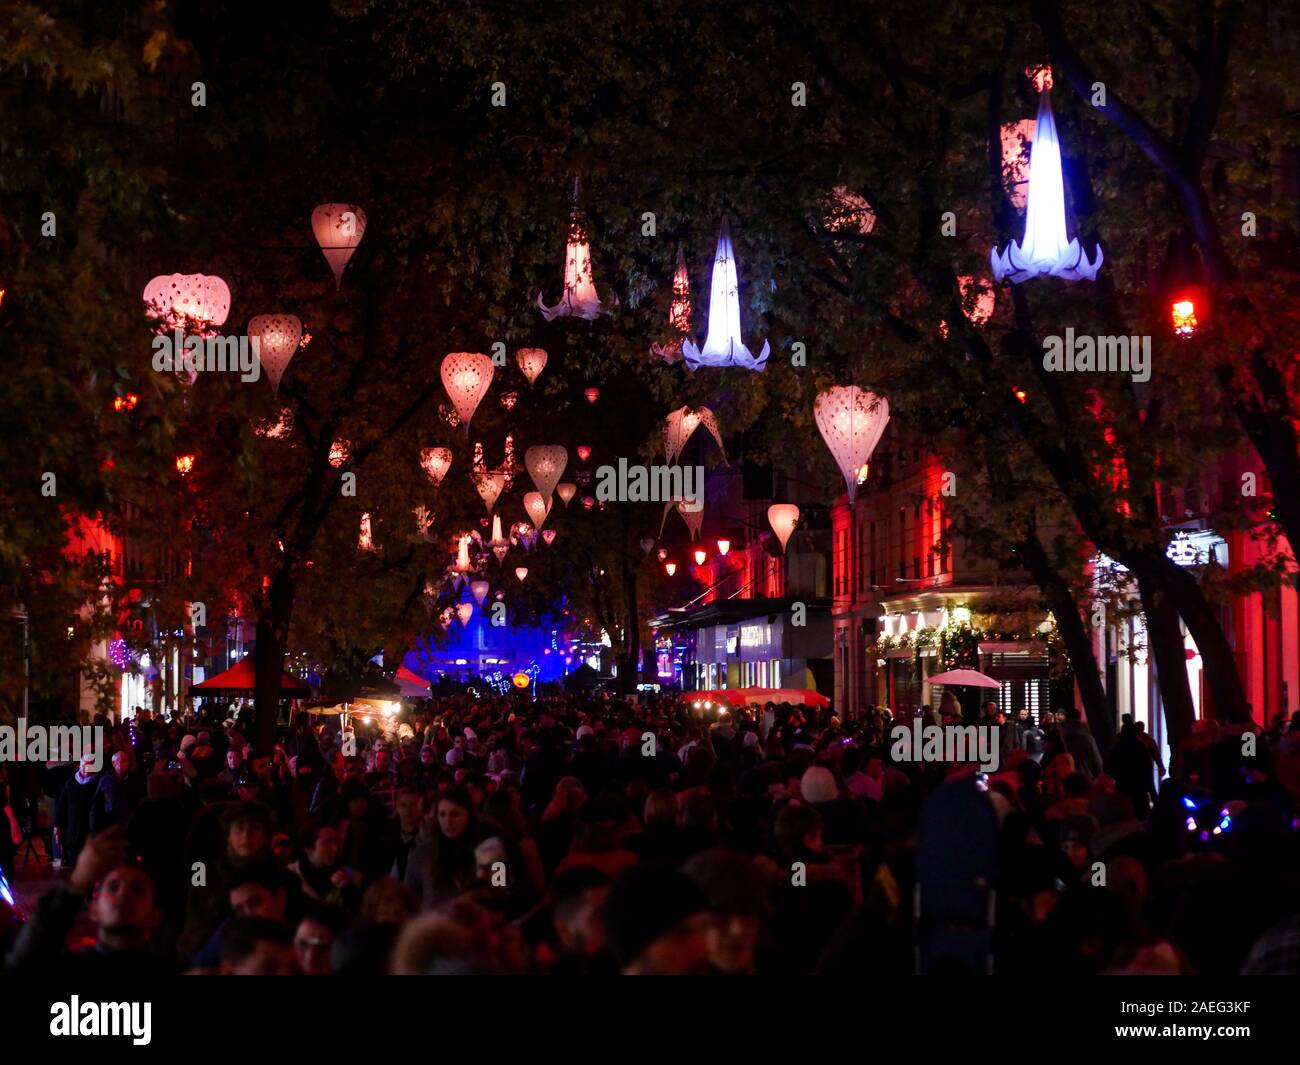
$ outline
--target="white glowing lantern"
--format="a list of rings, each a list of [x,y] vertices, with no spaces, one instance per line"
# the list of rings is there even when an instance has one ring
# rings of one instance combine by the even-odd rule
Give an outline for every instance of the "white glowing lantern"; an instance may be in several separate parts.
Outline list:
[[[500,514],[493,514],[492,533],[489,545],[498,562],[502,561],[509,548],[510,544],[503,534]]]
[[[231,294],[227,284],[221,277],[201,274],[174,274],[156,276],[147,285],[143,294],[145,314],[155,321],[155,331],[160,334],[179,329],[190,335],[207,335],[225,322],[230,310]]]
[[[472,617],[473,613],[473,605],[468,602],[460,602],[455,609],[457,618],[462,626],[466,626]]]
[[[421,465],[431,481],[435,486],[441,483],[449,469],[453,456],[450,448],[440,447],[422,449],[420,453]]]
[[[481,609],[491,586],[487,580],[477,580],[470,583],[470,590],[475,600]]]
[[[693,504],[686,500],[680,500],[675,503],[675,508],[680,515],[690,531],[692,540],[697,539],[701,530],[703,521],[703,505],[699,502]]]
[[[551,507],[551,502],[545,498],[538,492],[529,492],[524,495],[523,504],[526,512],[529,516],[535,529],[541,530],[549,514]]]
[[[767,340],[756,358],[743,343],[741,336],[740,309],[737,270],[728,221],[724,218],[720,231],[713,269],[707,334],[703,349],[698,348],[692,339],[683,341],[682,351],[687,367],[692,371],[702,366],[718,367],[735,366],[756,371],[763,371],[769,354],[769,345]]]
[[[1037,276],[1054,276],[1069,280],[1093,280],[1103,261],[1102,248],[1097,246],[1095,259],[1090,262],[1080,246],[1077,238],[1067,241],[1064,188],[1059,141],[1050,102],[1050,89],[1041,93],[1033,145],[1031,151],[1027,210],[1023,242],[1019,245],[1013,240],[1001,255],[995,247],[990,256],[994,278],[999,282],[1008,277],[1016,284]]]
[[[690,333],[691,325],[692,304],[690,295],[689,278],[683,249],[679,246],[673,282],[673,296],[669,312],[669,324],[678,335],[666,345],[652,344],[651,353],[670,363],[681,361],[682,356],[681,352],[683,340]]]
[[[867,236],[873,231],[876,221],[876,213],[866,199],[846,186],[837,186],[831,191],[830,201],[823,222],[826,229],[833,233],[843,234],[856,233],[862,236]]]
[[[548,547],[553,544],[556,538],[557,534],[556,530],[552,529],[546,529],[541,532],[541,537]]]
[[[311,222],[315,237],[334,275],[337,289],[341,286],[341,278],[344,270],[362,239],[366,228],[366,213],[360,206],[347,204],[332,203],[318,206],[313,210]]]
[[[784,554],[790,538],[797,526],[801,512],[797,505],[785,503],[770,506],[767,513],[768,520],[781,545]]]
[[[527,567],[517,567],[514,572],[517,578],[520,582],[523,582],[527,576],[529,571]]]
[[[714,415],[706,406],[692,410],[685,406],[668,414],[664,426],[664,439],[666,460],[669,465],[673,463],[696,430],[701,424],[705,426],[713,437],[721,450],[723,446],[721,435]],[[726,463],[725,449],[722,460]]]
[[[887,400],[855,386],[835,386],[820,394],[815,401],[815,418],[821,433],[845,480],[849,504],[855,502],[859,470],[867,464],[889,420],[889,408]]]
[[[251,344],[255,345],[260,365],[264,370],[273,390],[273,395],[277,395],[280,382],[289,363],[299,346],[302,334],[301,320],[295,316],[274,314],[257,316],[249,321],[247,332]]]
[[[548,360],[547,352],[540,348],[523,348],[516,352],[516,361],[531,387],[545,367]]]
[[[474,476],[475,486],[486,507],[488,513],[491,513],[504,487],[506,475],[499,470],[484,474],[478,474]]]
[[[332,443],[328,456],[328,461],[331,466],[335,468],[341,467],[348,460],[349,454],[349,446],[347,441],[337,440]]]
[[[549,502],[563,473],[567,463],[567,451],[563,446],[557,445],[531,446],[525,453],[525,467],[541,495]]]
[[[472,540],[472,534],[466,533],[458,536],[457,547],[457,560],[449,569],[459,578],[473,571],[473,567],[469,553],[469,547]]]
[[[578,221],[576,203],[579,193],[579,183],[574,181],[574,208],[571,212],[565,264],[564,291],[559,302],[553,307],[546,306],[539,290],[536,303],[546,321],[551,321],[557,317],[569,316],[592,320],[603,312],[592,275],[591,250],[585,229]]]
[[[556,487],[556,493],[561,499],[564,505],[567,507],[575,495],[578,487],[575,484],[567,482],[561,482]]]
[[[371,521],[371,515],[367,512],[362,515],[360,523],[360,527],[358,543],[358,549],[366,551],[374,551],[375,547],[372,536]]]
[[[441,377],[444,387],[453,403],[460,422],[468,434],[470,421],[493,379],[494,369],[491,358],[481,353],[458,352],[449,354],[443,360],[441,366]]]

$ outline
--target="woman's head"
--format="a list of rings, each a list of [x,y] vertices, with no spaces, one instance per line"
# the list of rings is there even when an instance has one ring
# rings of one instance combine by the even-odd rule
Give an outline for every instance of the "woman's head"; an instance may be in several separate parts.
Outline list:
[[[439,795],[433,809],[433,819],[438,837],[450,841],[459,841],[468,835],[473,825],[474,815],[473,803],[468,794],[462,788],[452,788]]]

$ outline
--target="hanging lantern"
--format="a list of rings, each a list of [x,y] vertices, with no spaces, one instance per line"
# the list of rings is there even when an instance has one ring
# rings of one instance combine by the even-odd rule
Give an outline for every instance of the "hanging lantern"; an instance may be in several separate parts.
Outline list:
[[[677,567],[674,562],[667,562],[664,567],[667,575],[671,577],[675,574]]]
[[[173,274],[156,276],[147,285],[143,294],[145,313],[155,324],[155,332],[159,334],[180,330],[188,335],[203,336],[209,335],[225,322],[230,310],[231,294],[227,283],[220,277],[202,274]]]
[[[723,463],[727,464],[720,431],[713,413],[706,407],[691,409],[685,406],[668,414],[663,428],[666,460],[669,465],[673,464],[697,428],[702,424],[707,428],[723,452]]]
[[[431,481],[435,486],[440,485],[449,469],[453,458],[451,449],[443,447],[421,449],[420,456],[421,465]]]
[[[342,274],[364,235],[366,227],[366,213],[360,206],[332,203],[318,206],[313,210],[311,222],[315,237],[336,279],[336,290],[341,287]]]
[[[557,531],[553,529],[546,529],[541,532],[541,537],[548,547],[553,544],[557,536]]]
[[[455,609],[457,618],[462,626],[467,626],[473,614],[473,605],[468,602],[458,603]]]
[[[517,363],[531,387],[545,367],[548,359],[547,352],[540,348],[522,348],[517,351],[516,356]]]
[[[1032,118],[1003,124],[1000,131],[1004,189],[1013,209],[1018,213],[1025,209],[1028,201],[1028,186],[1030,170],[1030,146],[1034,140],[1037,123]]]
[[[247,333],[272,388],[273,395],[277,395],[280,381],[299,345],[302,337],[302,327],[300,319],[292,315],[273,314],[256,316],[248,324]]]
[[[675,503],[675,508],[687,526],[690,531],[692,541],[698,538],[703,522],[703,503],[692,504],[686,500],[680,500]]]
[[[707,557],[707,552],[701,548],[694,551],[694,558],[697,566],[703,566]]]
[[[494,514],[492,520],[492,531],[489,545],[498,562],[502,561],[509,548],[510,543],[503,534],[500,514]]]
[[[1023,406],[1027,401],[1027,392],[1018,386],[1013,388],[1013,393],[1017,399]]]
[[[1103,261],[1102,248],[1097,244],[1095,259],[1090,263],[1076,238],[1067,242],[1064,189],[1060,148],[1048,90],[1041,92],[1033,146],[1031,151],[1027,210],[1023,242],[1019,245],[1013,240],[1001,256],[996,248],[992,249],[990,259],[995,280],[999,282],[1008,277],[1015,284],[1037,276],[1056,276],[1070,281],[1094,279]]]
[[[457,556],[456,561],[450,568],[451,572],[459,577],[472,572],[473,568],[469,553],[469,547],[474,534],[466,533],[460,535],[457,540]]]
[[[590,247],[585,229],[578,221],[577,202],[580,190],[579,182],[575,180],[566,253],[564,291],[559,302],[553,307],[546,307],[540,290],[536,302],[545,320],[549,322],[558,317],[568,316],[593,320],[603,311],[593,280]]]
[[[689,338],[683,341],[682,352],[688,369],[693,371],[702,366],[735,366],[760,372],[764,369],[769,353],[769,344],[765,340],[758,356],[753,356],[741,340],[740,310],[737,271],[728,222],[724,216],[720,231],[713,269],[707,336],[702,350]]]
[[[668,554],[667,549],[660,548],[657,555],[659,561],[662,562],[666,560]]]
[[[567,450],[561,445],[544,445],[531,447],[525,453],[525,466],[538,491],[547,500],[548,505],[567,464]]]
[[[368,512],[361,515],[358,543],[358,549],[365,551],[375,551],[375,546],[372,538],[371,521],[371,516]]]
[[[815,401],[814,414],[820,431],[846,482],[849,504],[855,501],[857,484],[856,471],[868,462],[889,420],[889,408],[887,400],[855,386],[835,386],[821,393]]]
[[[653,538],[644,538],[640,540],[640,545],[644,553],[648,554],[653,548],[655,542]]]
[[[585,397],[590,404],[594,405],[599,398],[600,392],[599,388],[593,387],[585,389],[584,393]]]
[[[470,590],[475,600],[481,608],[490,589],[490,585],[488,581],[484,580],[477,580],[470,583]]]
[[[592,452],[591,447],[584,445],[580,445],[576,447],[576,452],[580,461],[585,462],[589,459]]]
[[[683,338],[690,334],[692,307],[689,284],[689,280],[683,247],[678,246],[677,261],[673,282],[673,296],[669,312],[669,325],[678,335],[665,345],[651,344],[651,353],[670,363],[680,361]]]
[[[727,556],[730,549],[731,543],[728,539],[719,539],[717,542],[717,547],[719,555],[723,557]]]
[[[137,406],[139,398],[137,394],[129,392],[124,395],[114,396],[113,407],[116,412],[131,411]]]
[[[781,545],[784,554],[790,538],[798,524],[800,513],[799,507],[793,504],[775,504],[769,507],[767,515],[769,522]]]
[[[522,583],[527,576],[529,571],[527,567],[521,567],[516,568],[514,572],[518,580]]]
[[[449,354],[442,360],[441,375],[442,382],[468,435],[470,421],[493,379],[494,370],[491,358],[481,353],[458,352]]]
[[[523,500],[524,507],[532,522],[534,528],[540,531],[550,513],[551,503],[538,492],[529,492],[524,495]]]
[[[489,514],[491,514],[493,508],[504,487],[505,475],[499,471],[495,471],[488,473],[474,475],[475,488],[482,499]]]
[[[567,482],[562,482],[556,486],[556,493],[561,499],[566,508],[575,495],[578,487],[575,484]]]

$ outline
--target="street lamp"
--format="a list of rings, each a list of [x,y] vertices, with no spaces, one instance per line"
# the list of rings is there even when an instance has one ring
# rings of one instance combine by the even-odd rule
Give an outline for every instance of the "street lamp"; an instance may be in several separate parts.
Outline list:
[[[731,544],[730,540],[726,539],[719,539],[717,542],[717,547],[719,555],[725,557],[729,552]]]
[[[665,564],[664,568],[667,575],[671,577],[675,574],[677,567],[676,563],[670,561]]]

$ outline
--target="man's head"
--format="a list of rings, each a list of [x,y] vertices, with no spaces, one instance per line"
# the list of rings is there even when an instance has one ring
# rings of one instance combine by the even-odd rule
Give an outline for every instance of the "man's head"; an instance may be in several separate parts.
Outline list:
[[[311,864],[319,868],[327,868],[337,863],[343,843],[337,828],[327,825],[318,825],[307,829],[303,839],[303,848]]]
[[[308,913],[300,920],[293,938],[293,947],[301,973],[308,975],[328,975],[332,974],[331,952],[336,936],[335,930],[320,916]]]
[[[700,975],[708,972],[708,927],[711,921],[703,893],[691,880],[676,871],[656,866],[637,866],[622,874],[613,884],[606,902],[606,918],[611,949],[625,973],[661,975]]]
[[[706,930],[709,959],[715,970],[730,975],[747,975],[756,973],[758,949],[767,900],[762,877],[753,860],[747,856],[718,849],[700,852],[686,862],[682,870],[703,892],[714,918]]]
[[[231,804],[222,817],[222,826],[225,831],[228,855],[240,865],[260,859],[267,851],[271,829],[270,811],[260,803],[236,802]]]
[[[299,972],[293,939],[284,924],[264,918],[236,918],[226,926],[222,936],[220,970],[223,975],[295,975]]]
[[[287,893],[284,883],[266,872],[259,870],[236,877],[229,890],[228,899],[232,912],[238,918],[248,918],[252,917],[267,918],[280,922],[284,920],[287,901]]]
[[[122,865],[108,873],[100,883],[94,894],[89,913],[98,927],[100,943],[115,949],[138,949],[144,946],[153,930],[161,922],[161,914],[156,904],[153,881],[145,870],[136,866]]]
[[[131,757],[129,753],[125,751],[117,751],[112,757],[112,764],[114,772],[119,778],[124,777],[129,773],[131,766]]]

